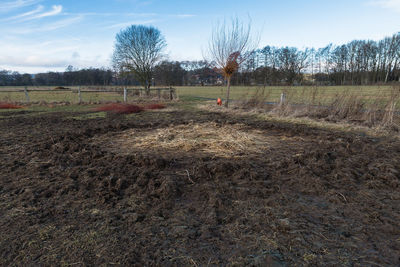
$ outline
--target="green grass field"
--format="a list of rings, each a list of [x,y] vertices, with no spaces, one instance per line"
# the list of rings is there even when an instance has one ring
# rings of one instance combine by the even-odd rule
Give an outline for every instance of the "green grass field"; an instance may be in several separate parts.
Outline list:
[[[305,103],[324,104],[329,103],[340,95],[354,95],[368,102],[372,100],[387,98],[393,91],[394,86],[325,86],[321,87],[303,86],[292,87],[288,86],[254,87],[235,86],[231,88],[230,98],[233,100],[242,100],[257,97],[269,102],[278,102],[282,93],[286,93],[288,100],[295,103]],[[216,99],[219,97],[224,99],[226,95],[226,87],[216,86],[206,86],[202,87],[176,87],[178,96],[182,100],[204,100],[204,98]],[[29,97],[31,102],[64,102],[77,103],[79,99],[77,92],[77,87],[70,87],[75,91],[58,91],[56,90],[40,92],[36,91],[29,92]],[[82,102],[115,101],[123,101],[123,96],[121,92],[82,92]],[[26,102],[26,98],[22,87],[0,87],[0,102]],[[82,90],[105,89],[118,89],[115,87],[100,87],[81,88]],[[55,87],[28,87],[28,89],[41,90],[49,90]],[[132,100],[137,97],[128,94],[128,99]],[[4,91],[15,91],[16,92],[1,92]]]
[[[234,100],[239,100],[249,98],[255,95],[263,96],[268,101],[275,102],[279,101],[281,94],[284,93],[289,97],[296,102],[302,102],[313,97],[314,96],[316,101],[323,103],[339,94],[353,94],[365,98],[388,96],[393,88],[392,86],[325,86],[321,87],[303,86],[298,86],[294,87],[286,86],[256,87],[251,87],[233,86],[230,93],[230,98]],[[226,94],[226,87],[208,87],[177,87],[179,97],[182,98],[197,97],[216,98],[225,98]]]
[[[29,92],[29,98],[31,102],[38,102],[43,101],[48,103],[55,102],[64,102],[77,103],[79,102],[79,98],[77,93],[68,91],[47,91],[41,92],[36,91],[32,92]],[[82,92],[82,101],[85,102],[110,101],[123,101],[123,97],[120,93],[100,92],[96,92],[90,93]],[[0,92],[0,101],[9,102],[26,102],[26,97],[24,92]]]

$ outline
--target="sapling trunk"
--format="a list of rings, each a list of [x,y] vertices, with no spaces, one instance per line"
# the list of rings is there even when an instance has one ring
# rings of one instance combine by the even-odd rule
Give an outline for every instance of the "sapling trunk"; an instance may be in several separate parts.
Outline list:
[[[146,95],[146,96],[150,96],[150,85],[147,81],[146,84],[145,89]]]
[[[228,108],[229,104],[230,89],[230,85],[231,77],[232,76],[227,77],[227,91],[226,98],[225,107]]]

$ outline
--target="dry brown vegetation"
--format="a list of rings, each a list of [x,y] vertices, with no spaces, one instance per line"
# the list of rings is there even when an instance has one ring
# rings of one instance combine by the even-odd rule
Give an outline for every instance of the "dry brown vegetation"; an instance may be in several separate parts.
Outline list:
[[[399,116],[398,103],[400,103],[400,86],[393,86],[390,91],[386,90],[369,97],[362,96],[353,92],[346,92],[348,91],[339,92],[332,96],[324,96],[324,92],[315,86],[312,90],[295,91],[291,90],[284,91],[285,97],[285,102],[274,104],[267,104],[270,93],[267,89],[258,89],[254,94],[242,97],[244,100],[238,101],[236,107],[248,109],[257,108],[284,117],[307,117],[317,119],[322,119],[332,122],[347,122],[359,124],[371,127],[391,129],[397,131],[399,130]]]
[[[185,152],[207,153],[215,156],[228,157],[238,157],[261,154],[263,150],[268,149],[268,144],[273,141],[267,138],[261,131],[248,128],[244,124],[228,125],[221,126],[214,122],[208,122],[204,123],[191,123],[183,125],[172,125],[168,127],[151,130],[131,129],[112,136],[104,136],[94,142],[100,142],[111,151],[119,153],[131,153],[135,151],[151,149],[157,148],[164,153],[179,154]]]

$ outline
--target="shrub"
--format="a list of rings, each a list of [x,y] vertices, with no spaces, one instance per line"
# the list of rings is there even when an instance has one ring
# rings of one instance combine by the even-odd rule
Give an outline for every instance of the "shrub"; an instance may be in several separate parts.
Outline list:
[[[20,109],[24,107],[16,105],[15,104],[7,103],[0,103],[0,109]]]

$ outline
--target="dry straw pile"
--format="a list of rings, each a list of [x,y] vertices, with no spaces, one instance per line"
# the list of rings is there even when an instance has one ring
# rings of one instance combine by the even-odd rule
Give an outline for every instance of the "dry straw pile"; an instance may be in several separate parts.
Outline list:
[[[131,153],[139,150],[144,151],[154,150],[167,151],[171,153],[191,152],[212,154],[214,156],[230,157],[235,156],[243,156],[253,154],[262,153],[263,150],[268,148],[268,139],[259,131],[248,129],[243,125],[239,124],[235,125],[226,125],[220,126],[215,123],[211,122],[198,124],[192,123],[167,127],[149,131],[133,129],[125,131],[109,140],[109,137],[104,137],[103,144],[110,149],[117,152],[127,153]]]

